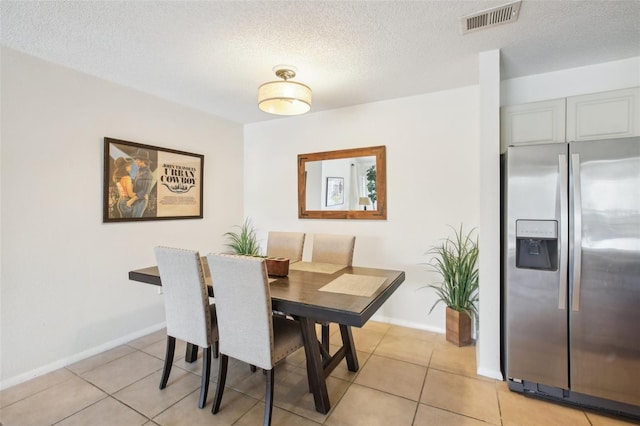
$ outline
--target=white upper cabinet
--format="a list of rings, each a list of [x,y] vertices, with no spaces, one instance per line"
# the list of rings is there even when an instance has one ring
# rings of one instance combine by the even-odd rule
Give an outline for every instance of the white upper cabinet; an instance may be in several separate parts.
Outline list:
[[[567,141],[576,141],[627,137],[640,135],[640,88],[632,88],[571,97],[567,98]]]
[[[533,144],[559,142],[565,142],[565,99],[560,99],[502,107],[501,112],[501,142],[503,151],[510,145]]]
[[[560,99],[501,107],[501,153],[510,145],[516,145],[604,139],[640,136],[640,87],[576,96]]]

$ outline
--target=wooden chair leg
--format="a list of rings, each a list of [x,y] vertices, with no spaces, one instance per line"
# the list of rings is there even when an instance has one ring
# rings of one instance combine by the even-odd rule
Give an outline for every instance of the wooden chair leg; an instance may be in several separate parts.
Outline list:
[[[189,363],[192,363],[197,361],[198,350],[198,346],[191,343],[187,342],[187,344],[185,356],[185,361]]]
[[[275,369],[273,368],[269,370],[265,370],[266,374],[266,390],[265,403],[264,422],[264,426],[268,426],[271,425],[271,421],[273,404],[274,391],[275,373]]]
[[[215,358],[217,359],[219,355],[219,341],[215,341],[213,344],[213,358]]]
[[[201,409],[205,406],[207,397],[209,384],[211,365],[211,358],[212,348],[208,347],[203,349],[203,360],[201,384],[201,388],[199,404],[199,408]]]
[[[216,394],[212,408],[212,413],[216,414],[219,410],[225,385],[226,379],[228,360],[228,356],[224,354],[220,354],[219,361],[219,369],[217,386],[216,390]]]
[[[167,341],[165,359],[163,371],[159,388],[163,390],[166,386],[171,370],[174,357],[175,345],[175,337],[167,336]]]

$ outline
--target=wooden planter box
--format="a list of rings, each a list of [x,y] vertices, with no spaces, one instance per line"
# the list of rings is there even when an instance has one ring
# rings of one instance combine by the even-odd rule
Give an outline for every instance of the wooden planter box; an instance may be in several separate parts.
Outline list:
[[[448,307],[446,309],[446,340],[460,347],[468,345],[472,343],[471,334],[471,318],[465,313],[457,311]]]
[[[289,271],[289,258],[265,258],[265,262],[267,270],[269,276],[273,276],[282,277],[287,276]]]

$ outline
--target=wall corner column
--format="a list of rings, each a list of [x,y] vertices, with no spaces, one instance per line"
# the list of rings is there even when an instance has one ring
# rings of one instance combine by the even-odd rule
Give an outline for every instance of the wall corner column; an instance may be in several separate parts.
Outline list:
[[[501,308],[500,299],[500,49],[479,53],[479,104],[480,117],[479,128],[480,140],[479,153],[480,193],[479,206],[480,216],[479,249],[479,313],[478,334],[476,350],[477,374],[502,380],[500,364],[500,312]]]

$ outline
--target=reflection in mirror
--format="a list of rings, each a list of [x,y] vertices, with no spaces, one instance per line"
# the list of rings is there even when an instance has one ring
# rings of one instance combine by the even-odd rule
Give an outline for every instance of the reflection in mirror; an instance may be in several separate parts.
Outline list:
[[[375,176],[376,160],[375,156],[366,156],[341,159],[314,161],[309,161],[305,163],[306,181],[306,204],[307,210],[366,210],[364,209],[375,210],[375,195],[376,187]]]
[[[299,218],[374,219],[386,219],[386,159],[384,146],[363,148],[298,155],[299,205]]]

